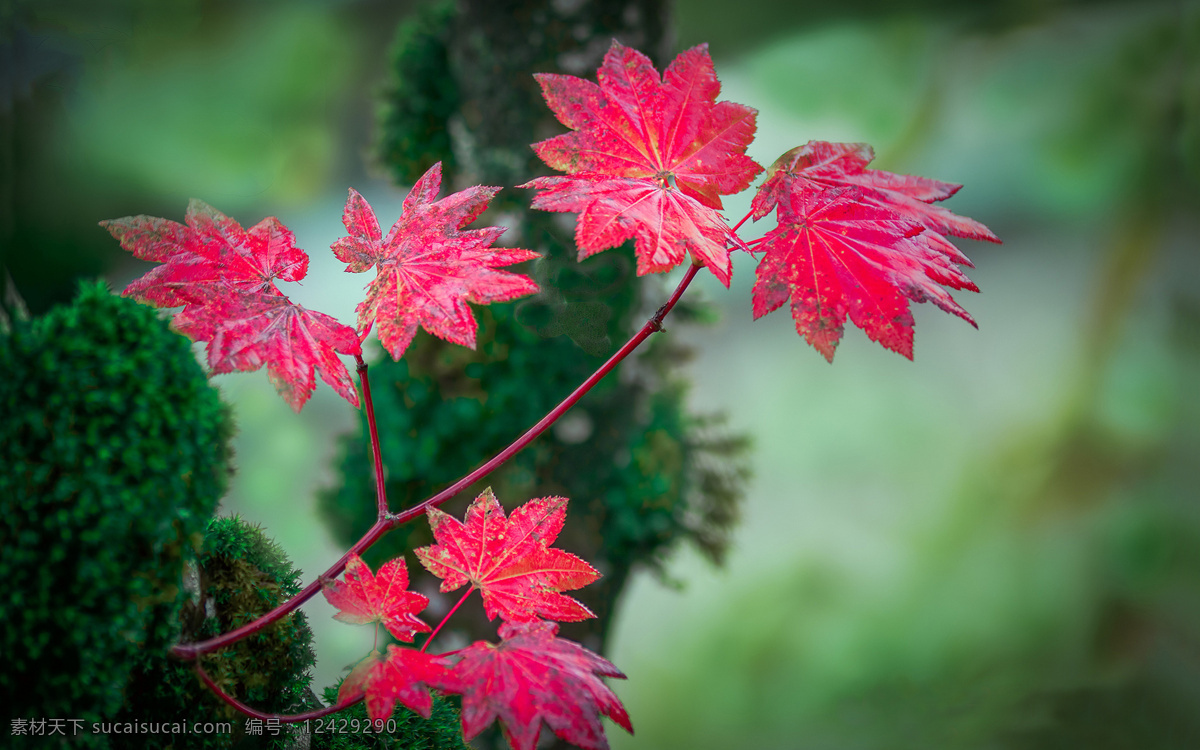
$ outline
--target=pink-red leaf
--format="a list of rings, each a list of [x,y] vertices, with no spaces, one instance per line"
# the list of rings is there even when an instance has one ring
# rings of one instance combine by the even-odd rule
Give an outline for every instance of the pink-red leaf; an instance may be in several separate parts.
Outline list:
[[[777,206],[785,213],[790,207],[784,196],[793,193],[819,192],[828,187],[854,186],[860,188],[863,202],[889,209],[901,217],[921,224],[931,233],[998,242],[998,238],[981,223],[955,214],[942,207],[930,204],[952,197],[962,186],[920,177],[868,169],[867,164],[875,157],[870,145],[811,141],[784,154],[770,168],[752,203],[754,219],[760,219]],[[955,262],[970,265],[960,254]]]
[[[556,637],[557,624],[544,623],[503,623],[500,628],[501,643],[477,642],[459,652],[460,659],[437,686],[462,696],[462,724],[464,740],[470,741],[498,717],[504,734],[514,750],[534,750],[543,721],[562,739],[587,750],[605,750],[608,746],[600,716],[607,716],[632,734],[632,728],[627,712],[611,689],[599,677],[626,677],[607,660],[571,641]]]
[[[427,719],[431,717],[432,701],[429,686],[436,685],[445,680],[445,659],[414,649],[389,644],[386,659],[376,650],[357,664],[341,685],[338,694],[339,703],[364,693],[368,716],[373,721],[382,721],[390,717],[397,702]]]
[[[880,206],[867,203],[858,188],[829,188],[819,191],[798,191],[785,194],[779,212],[779,225],[767,235],[760,249],[766,253],[759,265],[753,293],[754,317],[762,317],[791,299],[793,316],[798,332],[831,362],[847,317],[875,341],[912,359],[913,320],[907,303],[929,301],[975,325],[973,320],[938,284],[974,291],[978,289],[954,264],[954,260],[927,243],[926,231],[921,225]]]
[[[441,185],[441,166],[438,162],[417,182],[404,202],[401,216],[384,238],[374,213],[364,198],[351,188],[342,220],[349,234],[333,244],[332,250],[351,272],[362,272],[376,266],[378,275],[368,286],[366,300],[357,307],[360,331],[373,324],[383,346],[394,359],[400,359],[419,327],[446,340],[474,348],[477,324],[467,303],[486,304],[514,299],[538,291],[535,283],[525,276],[496,269],[540,257],[533,251],[490,247],[504,230],[501,226],[470,230],[461,229],[481,214],[499,188],[476,186],[435,201]]]
[[[688,50],[676,57],[661,78],[646,55],[614,41],[597,74],[598,84],[566,75],[537,75],[547,103],[570,132],[533,145],[537,154],[550,166],[573,175],[574,179],[540,178],[522,186],[549,190],[533,204],[551,211],[591,211],[605,218],[604,226],[619,218],[620,232],[598,230],[581,220],[577,232],[582,257],[635,237],[640,275],[676,266],[688,252],[713,270],[726,286],[730,282],[726,242],[738,242],[715,211],[722,208],[720,196],[745,189],[762,168],[744,153],[755,133],[755,110],[730,102],[716,102],[720,88],[705,44]],[[701,226],[705,234],[686,244],[675,240]]]
[[[409,581],[405,561],[400,558],[385,563],[375,575],[357,555],[352,555],[346,564],[344,579],[330,582],[324,586],[323,593],[331,605],[340,610],[334,617],[341,621],[353,624],[382,623],[393,636],[400,640],[411,642],[417,632],[430,632],[430,627],[415,615],[428,605],[427,596],[407,590]]]
[[[467,510],[464,523],[435,508],[428,509],[428,516],[437,543],[414,551],[418,558],[429,571],[443,580],[440,590],[448,593],[468,583],[480,590],[489,620],[499,616],[507,621],[531,621],[541,617],[561,621],[577,621],[595,616],[583,604],[558,592],[580,588],[597,579],[600,573],[575,555],[551,547],[563,527],[567,500],[561,497],[549,497],[530,500],[507,517],[490,488],[479,495]]]
[[[245,230],[235,221],[199,200],[190,201],[184,225],[157,217],[135,216],[100,223],[138,258],[163,263],[127,286],[123,294],[160,307],[185,306],[174,320],[176,329],[197,341],[207,341],[208,362],[215,373],[257,370],[266,364],[270,379],[291,407],[298,412],[314,391],[316,372],[342,396],[357,407],[359,398],[349,373],[337,354],[357,355],[362,351],[354,330],[329,317],[294,304],[275,287],[275,280],[298,281],[306,275],[309,256],[295,245],[294,235],[273,216]]]
[[[255,371],[266,364],[269,378],[285,401],[298,413],[315,389],[314,372],[350,403],[358,406],[358,394],[352,379],[337,353],[356,354],[362,351],[355,331],[330,317],[295,304],[272,288],[270,292],[244,292],[226,287],[223,291],[213,290],[206,304],[188,306],[174,318],[176,329],[196,340],[208,340],[207,359],[214,374],[238,371]]]
[[[670,270],[683,261],[688,254],[704,263],[724,285],[729,286],[731,270],[727,240],[744,247],[717,212],[678,190],[671,189],[656,181],[626,178],[603,179],[585,174],[567,177],[542,177],[529,182],[527,186],[543,190],[532,201],[532,207],[556,212],[579,212],[576,228],[576,239],[580,260],[604,249],[618,246],[630,238],[637,238],[637,271],[639,275]]]
[[[170,220],[142,215],[99,222],[138,259],[163,263],[126,287],[125,295],[162,308],[188,304],[215,287],[219,292],[231,285],[241,290],[260,291],[273,287],[274,278],[293,281],[303,278],[307,271],[308,255],[294,245],[294,236],[275,217],[268,217],[247,231],[233,220],[200,200],[191,199],[186,214],[186,226]]]

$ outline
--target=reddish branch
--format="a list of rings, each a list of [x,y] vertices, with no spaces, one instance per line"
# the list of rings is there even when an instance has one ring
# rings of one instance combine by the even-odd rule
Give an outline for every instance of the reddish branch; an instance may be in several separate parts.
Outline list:
[[[356,363],[362,389],[365,411],[367,419],[376,482],[377,502],[377,520],[383,521],[388,513],[384,472],[377,429],[371,396],[367,370],[368,366],[360,355],[355,355]]]
[[[206,672],[198,660],[195,664],[195,670],[202,681],[217,697],[235,709],[250,717],[265,720],[274,720],[284,723],[297,723],[326,716],[348,708],[362,701],[365,695],[361,694],[345,702],[338,702],[333,705],[298,714],[279,714],[265,713],[251,707],[226,693]]]
[[[319,591],[325,581],[333,580],[341,574],[350,558],[365,551],[391,530],[415,519],[429,508],[438,506],[467,487],[486,476],[523,449],[556,421],[652,334],[662,330],[662,321],[677,303],[702,266],[693,262],[670,297],[630,340],[562,402],[509,446],[486,463],[437,494],[417,505],[396,514],[387,513],[383,469],[366,371],[366,364],[359,357],[358,365],[373,451],[380,518],[353,547],[319,577],[290,599],[252,622],[221,635],[200,642],[174,645],[171,652],[175,657],[190,660],[232,644],[261,630],[295,610]],[[205,682],[226,702],[251,716],[262,716],[251,709],[246,710],[234,699],[224,695],[209,679]]]

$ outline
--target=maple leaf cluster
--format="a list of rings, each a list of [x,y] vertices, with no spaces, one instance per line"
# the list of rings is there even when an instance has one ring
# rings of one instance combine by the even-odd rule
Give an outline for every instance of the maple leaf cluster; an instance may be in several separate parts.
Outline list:
[[[760,254],[752,294],[755,319],[789,303],[797,331],[831,362],[848,320],[886,348],[912,358],[914,322],[909,302],[928,302],[975,325],[946,289],[979,291],[959,267],[972,265],[948,237],[1000,242],[988,228],[936,205],[958,191],[959,185],[868,168],[874,153],[868,145],[810,141],[775,160],[757,190],[748,215],[732,229],[723,218],[721,197],[745,190],[764,169],[746,154],[756,129],[756,110],[724,100],[706,44],[684,51],[660,75],[646,55],[613,42],[594,82],[556,73],[537,76],[547,103],[568,132],[532,145],[539,158],[565,175],[536,178],[520,187],[535,189],[533,208],[577,214],[575,237],[580,260],[633,239],[639,275],[667,271],[690,259],[730,286],[733,250]],[[207,360],[213,373],[266,368],[281,395],[297,412],[311,396],[317,374],[355,407],[358,393],[339,354],[361,359],[361,343],[373,328],[387,353],[399,360],[419,330],[474,348],[477,325],[469,305],[511,300],[538,291],[531,278],[499,269],[539,257],[529,250],[493,247],[502,227],[468,228],[500,188],[477,185],[439,199],[442,166],[436,163],[413,187],[386,237],[368,202],[352,188],[342,215],[347,234],[330,247],[351,273],[377,271],[357,309],[357,329],[291,302],[275,284],[305,278],[309,259],[286,227],[272,216],[247,229],[199,200],[190,202],[184,224],[143,215],[101,222],[136,258],[160,263],[123,293],[158,307],[182,307],[172,322],[177,330],[207,344]],[[349,556],[343,577],[322,586],[340,621],[382,625],[402,643],[431,632],[421,649],[393,644],[362,659],[341,685],[339,704],[363,696],[371,719],[386,719],[398,703],[429,718],[433,691],[462,695],[463,735],[469,740],[497,719],[514,749],[533,750],[543,723],[560,737],[588,750],[606,748],[603,715],[632,732],[625,708],[601,678],[624,676],[604,658],[558,636],[556,623],[593,617],[581,603],[562,593],[587,585],[599,575],[587,562],[552,546],[563,526],[567,500],[555,496],[531,500],[507,515],[489,489],[473,501],[462,522],[430,506],[426,510],[437,543],[414,551],[421,564],[442,580],[441,591],[479,590],[488,619],[500,618],[499,643],[479,642],[451,654],[431,655],[426,650],[436,632],[418,617],[429,599],[409,590],[404,559],[389,561],[375,573],[356,555]],[[742,222],[775,212],[776,225],[761,239],[746,243],[735,232]],[[689,273],[662,315],[694,277]]]
[[[136,258],[163,263],[127,286],[124,294],[158,307],[184,307],[172,322],[176,329],[197,341],[207,342],[207,360],[213,373],[256,370],[267,364],[269,376],[285,400],[298,412],[315,389],[314,370],[347,401],[358,407],[358,395],[348,372],[337,354],[360,355],[360,341],[353,330],[325,314],[308,310],[290,301],[275,285],[275,280],[301,281],[307,273],[309,256],[295,245],[294,234],[272,216],[245,230],[237,222],[199,200],[189,202],[185,225],[165,219],[141,215],[100,222]]]
[[[584,587],[600,575],[582,559],[552,546],[564,524],[567,500],[558,496],[531,500],[507,515],[489,488],[470,505],[462,522],[432,507],[427,512],[436,543],[414,551],[419,561],[442,581],[441,592],[453,591],[467,584],[481,593],[488,619],[501,618],[498,645],[481,640],[447,657],[431,655],[423,649],[389,645],[385,654],[374,650],[351,671],[339,690],[339,704],[363,695],[372,721],[388,719],[397,702],[428,719],[432,708],[431,689],[461,695],[463,737],[469,741],[498,718],[506,738],[516,750],[533,750],[543,721],[561,738],[583,748],[598,750],[608,746],[599,717],[607,716],[632,733],[628,713],[600,677],[625,678],[609,661],[571,641],[557,637],[557,621],[576,621],[594,616],[584,605],[560,592]],[[403,558],[384,563],[376,575],[355,555],[347,563],[344,579],[330,582],[323,588],[327,600],[340,610],[334,618],[353,624],[380,623],[400,641],[413,642],[416,633],[431,631],[416,615],[429,604],[426,596],[407,590],[408,576]]]
[[[420,328],[449,341],[474,347],[477,324],[468,305],[512,300],[538,291],[531,278],[498,269],[539,257],[529,250],[492,247],[503,227],[468,228],[500,188],[478,185],[437,200],[443,176],[438,162],[413,186],[386,238],[368,202],[352,188],[342,216],[347,235],[331,245],[348,272],[378,271],[358,309],[358,333],[328,316],[293,304],[274,283],[304,279],[309,259],[290,231],[272,216],[248,230],[199,200],[190,202],[185,226],[165,219],[139,216],[101,222],[135,257],[163,263],[126,287],[125,294],[160,307],[184,306],[173,322],[178,330],[207,345],[208,361],[213,373],[266,368],[287,403],[298,411],[315,388],[314,371],[356,407],[358,395],[339,354],[360,356],[360,342],[373,326],[387,353],[399,360]],[[731,284],[731,250],[752,251],[723,218],[721,196],[743,191],[763,169],[745,153],[757,129],[755,109],[717,98],[721,88],[705,44],[682,52],[660,76],[647,56],[614,41],[593,82],[566,75],[538,74],[546,102],[569,132],[532,145],[542,161],[567,175],[537,178],[520,186],[535,189],[533,208],[578,214],[575,235],[580,259],[634,239],[639,275],[670,270],[688,258],[709,268],[724,286]],[[914,321],[908,303],[929,301],[975,325],[945,289],[979,291],[958,267],[972,265],[946,236],[1000,242],[984,225],[937,206],[962,186],[867,168],[874,151],[867,145],[811,141],[782,155],[771,167],[753,198],[750,217],[758,220],[775,210],[777,223],[752,252],[763,252],[752,293],[756,319],[789,302],[797,331],[831,362],[848,319],[878,343],[911,359]]]
[[[345,399],[357,407],[360,399],[346,367],[337,355],[361,356],[361,342],[373,325],[386,351],[399,360],[419,327],[452,342],[474,347],[477,324],[467,304],[511,300],[538,291],[529,277],[495,269],[535,258],[537,254],[523,249],[490,247],[505,228],[462,229],[482,213],[499,188],[475,186],[436,201],[441,185],[441,163],[430,168],[406,196],[400,217],[384,239],[374,212],[362,195],[351,189],[342,220],[349,234],[333,244],[332,251],[354,273],[377,267],[377,278],[369,284],[366,299],[358,306],[359,332],[329,316],[292,303],[275,285],[275,280],[300,281],[306,276],[310,256],[295,245],[295,235],[272,216],[247,229],[205,203],[192,199],[183,225],[158,217],[136,216],[100,222],[135,258],[162,263],[126,287],[124,294],[158,307],[184,307],[172,320],[175,328],[196,341],[207,342],[208,362],[213,374],[268,368],[269,377],[285,400],[298,412],[315,389],[314,370]]]
[[[540,189],[531,205],[544,210],[578,212],[576,239],[581,259],[635,237],[639,274],[669,270],[690,254],[694,262],[706,265],[726,287],[731,282],[730,250],[750,250],[720,216],[720,196],[742,191],[763,168],[744,154],[755,133],[755,109],[717,99],[720,88],[705,44],[683,52],[668,67],[661,78],[646,55],[614,42],[598,72],[598,84],[566,75],[538,75],[548,105],[571,132],[533,145],[546,164],[570,176],[537,178],[523,186]],[[791,301],[796,329],[831,362],[848,318],[875,341],[911,359],[914,322],[907,303],[928,301],[974,324],[971,318],[942,287],[979,291],[957,266],[972,264],[946,239],[946,235],[999,242],[986,227],[933,204],[951,196],[962,186],[866,168],[874,155],[869,145],[811,141],[777,159],[753,198],[751,216],[758,221],[775,208],[778,222],[755,250],[766,252],[758,266],[752,297],[756,319]]]

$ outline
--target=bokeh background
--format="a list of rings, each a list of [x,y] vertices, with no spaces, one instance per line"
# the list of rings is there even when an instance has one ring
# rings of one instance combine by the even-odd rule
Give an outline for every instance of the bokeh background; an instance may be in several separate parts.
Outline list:
[[[708,41],[727,98],[759,109],[758,136],[749,153],[764,165],[807,139],[869,142],[877,151],[876,167],[966,184],[947,206],[992,227],[1005,245],[962,242],[982,293],[958,295],[980,330],[926,306],[917,307],[916,361],[908,362],[849,330],[832,367],[798,337],[786,312],[751,321],[752,259],[738,253],[730,291],[705,276],[694,288],[723,311],[719,327],[669,330],[696,348],[690,401],[700,409],[725,411],[735,429],[753,436],[753,474],[727,563],[717,569],[686,548],[669,561],[666,576],[636,576],[620,607],[610,656],[631,678],[615,686],[629,708],[638,736],[609,732],[617,748],[1200,748],[1200,115],[1200,4],[1193,2],[795,2],[687,0],[672,9],[676,49]],[[33,314],[72,297],[77,277],[102,276],[118,289],[146,268],[125,256],[96,221],[137,213],[180,218],[189,197],[199,197],[247,224],[278,215],[313,257],[309,278],[284,292],[349,324],[364,280],[345,274],[326,247],[338,237],[347,185],[365,194],[381,216],[396,216],[407,188],[391,185],[372,157],[391,36],[418,3],[317,0],[298,2],[207,0],[76,2],[54,0],[4,7],[3,68],[3,261]],[[213,379],[236,410],[238,475],[223,508],[263,524],[308,574],[322,570],[340,554],[315,511],[316,492],[333,481],[334,437],[356,425],[356,414],[323,385],[299,417],[278,398],[261,372]],[[316,600],[306,606],[317,635],[318,690],[370,648],[371,633],[331,622],[332,609]],[[727,201],[727,217],[746,213],[750,192]]]

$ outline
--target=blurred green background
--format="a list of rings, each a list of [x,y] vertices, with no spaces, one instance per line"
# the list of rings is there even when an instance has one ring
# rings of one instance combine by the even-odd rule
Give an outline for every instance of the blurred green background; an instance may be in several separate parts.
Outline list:
[[[650,576],[636,579],[621,607],[611,657],[631,678],[614,686],[628,705],[638,736],[609,733],[617,748],[1200,748],[1200,398],[1200,8],[1196,2],[991,2],[843,3],[689,0],[673,7],[678,49],[708,41],[728,98],[759,109],[759,135],[749,153],[763,164],[808,139],[870,142],[877,149],[876,167],[966,184],[948,207],[988,224],[1006,244],[962,243],[983,293],[958,295],[980,330],[925,306],[917,308],[916,362],[907,362],[850,330],[832,367],[798,338],[785,312],[751,322],[752,260],[738,253],[731,291],[704,275],[697,290],[724,310],[718,329],[670,328],[694,347],[692,404],[728,412],[733,427],[754,436],[754,477],[727,565],[717,570],[687,551],[669,563],[673,588]],[[180,219],[189,197],[199,197],[246,224],[278,215],[313,257],[309,278],[284,292],[349,324],[363,285],[324,250],[338,235],[347,185],[362,191],[381,216],[397,216],[405,190],[389,185],[370,157],[389,40],[415,2],[132,0],[97,3],[53,0],[3,9],[3,261],[34,314],[72,296],[77,275],[103,275],[116,289],[143,272],[95,222],[138,212]],[[296,417],[260,373],[215,377],[238,418],[237,477],[223,508],[263,524],[306,573],[316,574],[339,554],[314,512],[315,491],[332,482],[333,437],[355,425],[355,414],[324,385]],[[370,648],[371,632],[333,623],[323,600],[305,606],[317,634],[318,688]],[[734,220],[748,211],[750,192],[725,204]]]

